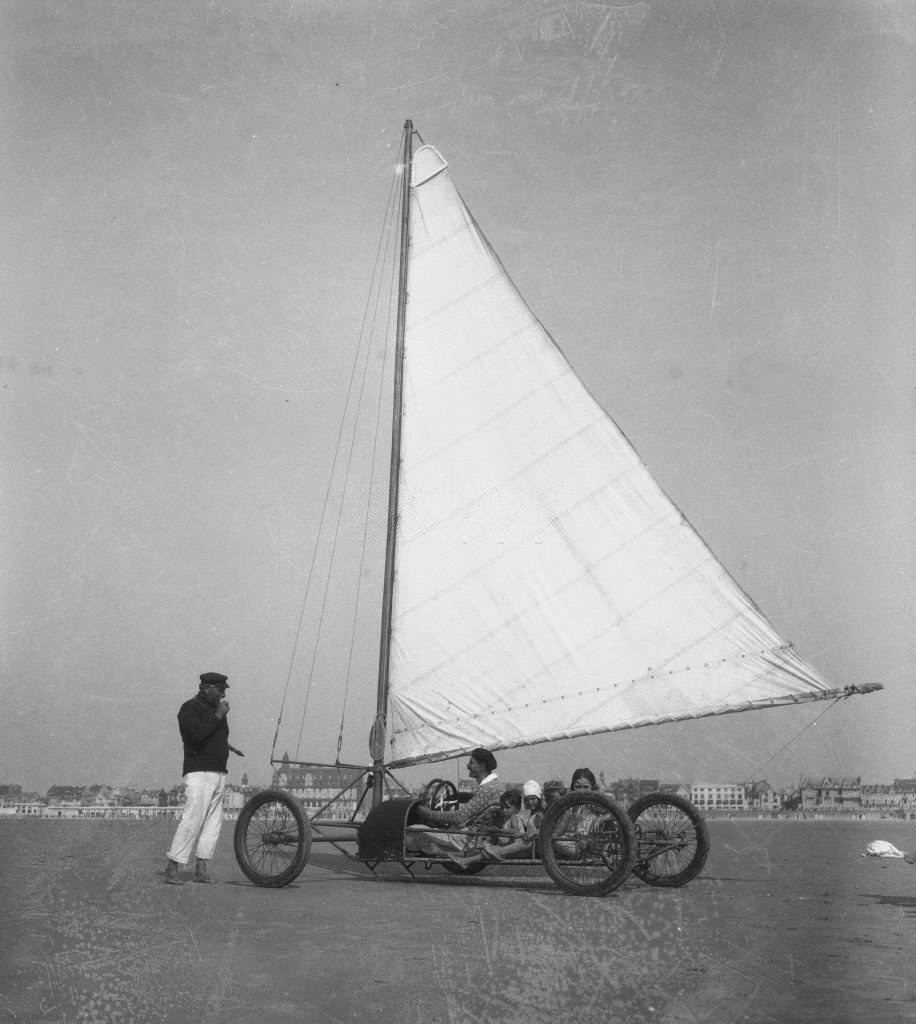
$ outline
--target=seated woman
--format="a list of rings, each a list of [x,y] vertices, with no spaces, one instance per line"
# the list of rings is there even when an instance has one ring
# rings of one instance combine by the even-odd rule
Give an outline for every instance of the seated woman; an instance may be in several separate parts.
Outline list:
[[[595,777],[592,771],[587,768],[577,768],[573,773],[570,785],[570,790],[574,792],[579,791],[598,791],[599,788]]]
[[[569,858],[577,856],[578,848],[576,837],[588,834],[595,822],[595,816],[588,806],[572,806],[560,819],[555,830],[555,834],[563,837],[554,841],[554,850],[559,856]],[[593,772],[587,768],[577,768],[572,775],[569,788],[572,793],[598,792],[599,788]]]

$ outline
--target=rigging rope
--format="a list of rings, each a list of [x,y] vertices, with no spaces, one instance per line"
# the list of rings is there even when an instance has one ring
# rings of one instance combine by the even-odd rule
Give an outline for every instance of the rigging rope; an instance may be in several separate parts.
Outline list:
[[[375,468],[377,464],[379,441],[381,434],[384,391],[379,387],[377,394],[370,464],[372,470],[363,513],[363,526],[357,580],[362,581],[368,547],[368,528],[375,491],[376,479]],[[355,648],[354,644],[361,607],[362,588],[358,586],[354,605],[350,633],[351,640],[346,665],[344,690],[337,742],[337,758],[339,761],[343,738],[347,703],[352,673],[353,656]],[[386,292],[388,299],[386,314],[383,323],[389,324],[393,322],[397,303],[397,264],[395,258],[382,259],[382,265],[390,267],[389,287]],[[386,381],[390,346],[384,345],[380,380]],[[390,252],[392,257],[397,251],[397,233],[387,230],[386,234],[391,244]],[[393,214],[395,224],[400,220],[400,203],[396,201]],[[376,312],[381,301],[376,299]],[[397,197],[402,194],[398,188]]]
[[[397,204],[399,175],[395,175],[390,187],[372,274],[372,285],[364,307],[358,339],[350,371],[346,398],[339,423],[334,454],[324,494],[317,532],[306,580],[305,590],[300,610],[271,751],[271,761],[275,760],[277,744],[286,708],[297,653],[302,635],[306,610],[309,605],[320,547],[326,532],[334,483],[338,476],[338,465],[344,445],[344,434],[354,401],[355,384],[362,356],[362,374],[360,380],[360,392],[353,419],[353,432],[344,469],[344,485],[337,511],[329,567],[325,578],[316,635],[306,676],[304,704],[295,749],[295,759],[299,758],[304,727],[310,701],[318,649],[324,623],[331,578],[343,514],[343,508],[349,484],[359,413],[373,339],[369,336],[370,308],[373,304],[372,296],[383,291],[384,269],[390,262],[390,255],[385,254],[393,245],[390,239]],[[363,547],[365,551],[368,518],[364,524]],[[353,640],[351,636],[348,666],[352,658]],[[339,755],[343,725],[337,746]],[[378,309],[380,302],[376,297],[374,309]]]
[[[797,741],[800,736],[809,729],[816,725],[821,718],[841,701],[845,699],[845,695],[840,695],[828,704],[817,716],[794,735],[765,762],[757,769],[756,774],[759,778],[763,776],[763,771],[784,751],[790,746]]]

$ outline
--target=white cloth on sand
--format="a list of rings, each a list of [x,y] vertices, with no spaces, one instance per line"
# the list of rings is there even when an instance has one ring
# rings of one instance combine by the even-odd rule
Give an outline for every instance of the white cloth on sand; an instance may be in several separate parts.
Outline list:
[[[875,857],[903,858],[905,854],[888,841],[882,840],[875,840],[868,843],[862,856]]]

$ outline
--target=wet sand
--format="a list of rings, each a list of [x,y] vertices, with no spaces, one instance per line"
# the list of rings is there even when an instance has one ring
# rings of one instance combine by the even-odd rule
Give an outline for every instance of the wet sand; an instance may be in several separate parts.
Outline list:
[[[173,822],[0,821],[0,1021],[111,1024],[251,1024],[373,1022],[404,1024],[560,1024],[779,1022],[783,1024],[850,1024],[916,1021],[916,870],[901,861],[862,858],[865,843],[881,837],[904,849],[916,847],[916,823],[861,822],[711,821],[712,852],[703,875],[681,890],[652,889],[633,879],[608,898],[592,899],[565,895],[541,871],[490,870],[470,879],[420,869],[414,882],[397,865],[385,865],[382,882],[329,847],[317,845],[300,879],[287,888],[272,891],[251,885],[236,866],[228,822],[214,863],[215,885],[166,886],[160,873]]]

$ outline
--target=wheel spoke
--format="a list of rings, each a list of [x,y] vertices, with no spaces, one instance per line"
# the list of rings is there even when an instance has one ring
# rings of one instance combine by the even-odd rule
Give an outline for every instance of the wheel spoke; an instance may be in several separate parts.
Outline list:
[[[603,895],[615,889],[629,873],[634,847],[632,828],[628,817],[605,794],[577,793],[567,795],[549,811],[542,826],[541,845],[545,868],[558,884],[568,891],[583,895]]]
[[[287,794],[277,791],[266,791],[257,795],[243,808],[236,827],[235,840],[236,855],[242,869],[250,879],[260,885],[278,886],[287,884],[301,872],[310,851],[311,837],[300,808]]]
[[[684,798],[666,794],[651,794],[635,802],[629,811],[634,823],[637,846],[634,874],[651,885],[672,886],[682,885],[696,876],[704,865],[708,852],[708,838],[705,826],[697,809]]]

